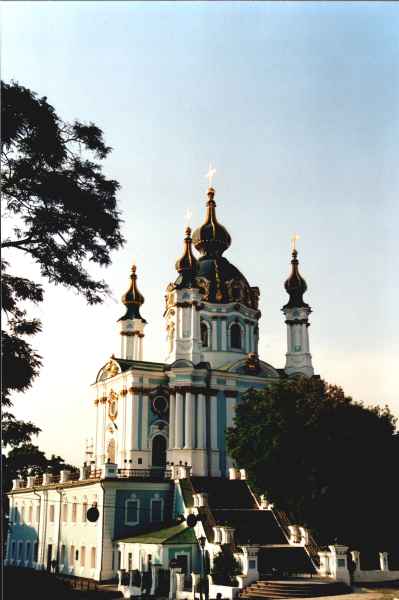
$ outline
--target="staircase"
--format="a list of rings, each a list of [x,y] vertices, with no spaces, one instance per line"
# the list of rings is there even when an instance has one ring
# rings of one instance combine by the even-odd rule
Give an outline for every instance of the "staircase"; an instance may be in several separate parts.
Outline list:
[[[244,589],[240,594],[240,598],[250,600],[271,600],[287,598],[306,598],[330,596],[348,593],[351,591],[349,587],[342,583],[319,579],[307,579],[274,580],[260,580]]]

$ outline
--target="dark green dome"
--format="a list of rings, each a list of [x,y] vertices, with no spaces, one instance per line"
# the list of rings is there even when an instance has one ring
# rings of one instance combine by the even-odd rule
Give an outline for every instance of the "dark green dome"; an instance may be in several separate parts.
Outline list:
[[[237,302],[254,309],[258,308],[259,289],[251,287],[246,279],[240,271],[223,256],[216,257],[204,256],[198,260],[198,266],[196,282],[201,291],[204,301],[215,303],[224,303]]]
[[[130,278],[131,282],[129,288],[126,293],[122,297],[122,302],[126,307],[126,313],[118,320],[120,321],[130,319],[140,319],[144,322],[147,322],[140,316],[140,308],[144,302],[144,297],[140,292],[137,287],[137,283],[136,266],[132,265]]]

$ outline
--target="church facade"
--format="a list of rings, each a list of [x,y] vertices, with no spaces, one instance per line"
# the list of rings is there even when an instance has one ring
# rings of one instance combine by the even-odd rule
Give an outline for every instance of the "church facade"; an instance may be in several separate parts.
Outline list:
[[[293,247],[290,274],[284,285],[289,299],[283,310],[287,334],[287,350],[284,366],[277,368],[262,360],[258,354],[259,328],[259,288],[249,284],[246,278],[224,255],[231,244],[231,236],[216,218],[215,189],[208,188],[205,222],[193,232],[186,230],[183,253],[176,263],[177,278],[166,287],[164,316],[167,339],[165,363],[144,360],[145,320],[143,316],[144,298],[138,287],[136,267],[132,267],[129,288],[122,298],[126,313],[119,319],[120,354],[111,356],[100,370],[92,387],[90,399],[95,436],[78,477],[63,471],[59,480],[47,473],[41,478],[29,477],[27,481],[15,480],[10,495],[10,525],[7,546],[7,563],[23,567],[54,569],[60,573],[106,581],[123,572],[130,573],[129,589],[143,590],[143,583],[134,584],[132,572],[151,572],[150,585],[153,593],[159,583],[158,570],[171,569],[177,560],[185,575],[202,573],[205,552],[210,567],[223,545],[231,546],[241,567],[243,586],[259,577],[258,552],[260,547],[272,546],[298,550],[296,556],[303,569],[312,572],[317,568],[318,557],[306,531],[283,521],[264,498],[256,498],[246,483],[244,470],[233,464],[226,445],[226,430],[233,426],[236,407],[249,388],[262,389],[282,377],[314,374],[309,344],[309,316],[312,308],[302,300],[307,286],[299,272],[297,252]],[[180,586],[178,574],[171,585]]]

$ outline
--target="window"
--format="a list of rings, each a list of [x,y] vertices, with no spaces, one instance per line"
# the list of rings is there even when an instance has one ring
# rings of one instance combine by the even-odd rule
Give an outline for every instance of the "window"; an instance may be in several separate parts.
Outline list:
[[[206,322],[201,322],[201,339],[203,347],[208,347],[209,344],[208,327],[205,323]]]
[[[242,341],[241,337],[242,337],[240,325],[237,323],[233,323],[233,324],[230,329],[230,344],[232,349],[242,349]]]
[[[31,545],[29,541],[27,541],[25,547],[25,561],[29,561],[31,557],[30,558],[31,549]]]
[[[36,562],[37,562],[38,558],[38,542],[35,542],[33,546],[33,561]]]
[[[79,559],[79,551],[77,548],[75,551],[75,560],[78,561]]]
[[[163,517],[163,500],[158,497],[160,496],[157,497],[152,499],[151,502],[151,521],[154,522],[158,522],[162,521]]]
[[[90,564],[91,568],[95,568],[96,566],[96,547],[92,547],[91,550],[91,559]]]
[[[67,522],[68,518],[68,505],[66,501],[65,501],[62,506],[62,520],[63,522]]]
[[[25,511],[25,507],[23,503],[21,507],[20,520],[21,524],[25,523],[24,522]]]
[[[75,554],[75,549],[74,545],[71,545],[70,548],[70,559],[69,561],[72,566],[74,564]]]
[[[20,520],[20,515],[18,505],[16,504],[14,508],[14,522],[15,524],[19,524]]]
[[[132,553],[128,553],[128,561],[127,570],[130,571],[132,570],[132,561],[133,557]]]
[[[88,503],[87,498],[84,498],[82,506],[82,522],[87,522],[87,517]]]
[[[72,504],[72,522],[76,523],[77,519],[77,502],[75,497]]]
[[[54,505],[50,505],[49,508],[49,520],[50,522],[54,522],[55,518],[55,509]]]
[[[30,505],[28,511],[28,522],[31,523],[33,522],[33,507],[34,506]]]
[[[83,568],[85,565],[85,555],[86,551],[85,546],[83,546],[81,547],[80,558],[80,564]]]
[[[62,565],[66,562],[66,547],[65,545],[61,545],[60,561]]]
[[[139,501],[135,499],[127,499],[125,505],[125,524],[130,525],[135,525],[139,523]]]
[[[36,508],[36,521],[39,522],[40,518],[40,503]]]

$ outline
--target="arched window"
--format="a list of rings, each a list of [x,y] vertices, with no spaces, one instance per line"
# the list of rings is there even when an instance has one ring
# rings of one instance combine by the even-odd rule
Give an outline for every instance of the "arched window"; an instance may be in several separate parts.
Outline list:
[[[161,522],[163,519],[163,507],[164,503],[162,498],[160,498],[159,494],[155,494],[155,497],[151,499],[151,501],[150,518],[151,522]]]
[[[64,565],[66,561],[66,547],[65,545],[61,545],[61,549],[60,558],[61,565]]]
[[[73,499],[72,508],[72,522],[76,523],[77,519],[77,502],[76,498]]]
[[[208,347],[209,345],[209,341],[208,326],[204,323],[206,322],[201,322],[201,339],[203,347]]]
[[[113,439],[111,439],[108,444],[107,449],[107,458],[110,463],[115,463],[115,440]]]
[[[20,521],[22,525],[24,523],[25,509],[24,503],[23,505],[22,503],[20,515]]]
[[[84,497],[82,507],[82,522],[86,522],[87,520],[87,514],[88,506],[88,502],[86,497]]]
[[[139,523],[139,511],[140,505],[139,500],[137,500],[133,494],[131,498],[126,500],[125,505],[125,525],[135,525]]]
[[[242,334],[240,325],[237,323],[233,323],[233,324],[230,329],[230,345],[232,349],[242,349]]]
[[[70,558],[69,562],[71,566],[72,565],[74,564],[75,556],[75,547],[76,546],[72,545],[70,547]]]
[[[81,546],[80,559],[80,566],[84,567],[85,565],[85,560],[86,550],[85,546]]]
[[[68,518],[68,504],[66,499],[65,499],[62,506],[62,520],[64,523],[67,522]]]
[[[96,547],[93,546],[91,549],[91,568],[95,568],[96,566]]]
[[[28,522],[31,523],[33,522],[33,508],[32,503],[29,507],[28,514]]]

